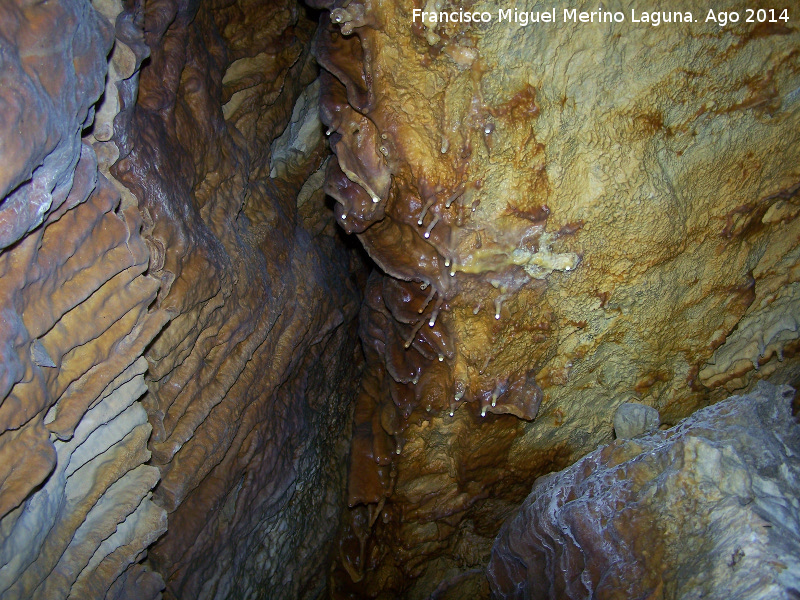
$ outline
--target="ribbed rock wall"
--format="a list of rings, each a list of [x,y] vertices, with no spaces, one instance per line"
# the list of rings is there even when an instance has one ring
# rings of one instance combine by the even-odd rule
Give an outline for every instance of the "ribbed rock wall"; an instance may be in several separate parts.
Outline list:
[[[793,388],[760,383],[751,394],[734,397],[699,411],[671,429],[632,440],[618,440],[589,454],[566,470],[540,478],[516,515],[505,523],[495,543],[487,573],[496,599],[658,598],[795,599],[800,584],[800,426],[792,414]]]
[[[161,576],[139,563],[147,547],[167,529],[167,513],[153,501],[151,491],[159,480],[159,469],[148,464],[151,427],[140,399],[147,390],[143,376],[148,367],[143,354],[170,315],[154,305],[161,283],[148,272],[150,254],[142,234],[143,222],[135,201],[124,199],[104,174],[115,147],[110,140],[116,90],[111,84],[101,107],[94,105],[103,92],[108,56],[115,41],[113,22],[122,6],[102,5],[104,17],[83,0],[46,3],[9,2],[0,6],[0,43],[3,47],[2,98],[0,209],[0,280],[2,284],[0,338],[0,595],[4,598],[155,598],[164,585]],[[141,58],[119,39],[111,63],[116,75],[110,83],[132,76]]]
[[[479,572],[502,521],[539,475],[566,465],[611,438],[614,410],[629,399],[657,408],[667,425],[762,378],[788,383],[798,376],[800,153],[800,31],[793,11],[789,22],[719,25],[705,20],[707,9],[690,0],[649,3],[647,11],[693,11],[698,23],[631,24],[631,11],[644,8],[628,0],[603,3],[603,11],[624,12],[626,24],[564,23],[560,7],[556,23],[523,26],[498,20],[498,4],[476,1],[468,10],[490,12],[491,23],[414,23],[412,9],[459,10],[465,6],[395,0],[376,2],[317,0],[326,10],[313,49],[321,67],[321,115],[336,159],[327,164],[325,190],[336,199],[337,223],[357,236],[380,269],[369,280],[359,326],[368,364],[356,407],[349,485],[350,510],[343,524],[332,593],[337,597],[390,595],[424,599],[437,588],[464,597],[488,592]],[[516,2],[518,11],[549,11],[549,3]],[[725,9],[770,8],[766,3],[733,2]],[[576,11],[597,11],[597,4],[577,2]]]
[[[292,598],[314,593],[325,582],[325,557],[342,505],[352,391],[360,363],[353,325],[360,297],[349,276],[351,258],[339,243],[319,191],[308,202],[327,213],[327,229],[298,215],[297,197],[326,154],[318,126],[316,141],[287,134],[292,161],[279,151],[271,162],[271,145],[291,120],[295,101],[317,75],[308,48],[315,25],[296,4],[267,2],[198,3],[163,2],[142,4],[144,40],[150,50],[150,62],[141,72],[137,102],[122,135],[123,156],[112,170],[140,201],[151,228],[151,268],[163,283],[158,306],[176,315],[148,351],[150,393],[144,401],[154,430],[149,446],[162,477],[154,498],[169,514],[170,529],[150,551],[150,560],[165,578],[169,597]],[[315,105],[312,91],[302,97]]]
[[[89,597],[174,598],[314,597],[325,584],[330,537],[338,531],[330,580],[333,597],[481,597],[489,593],[482,569],[503,519],[523,500],[536,476],[569,463],[611,438],[613,410],[628,399],[656,407],[667,424],[766,377],[781,383],[798,379],[800,147],[800,34],[794,22],[771,24],[621,26],[412,23],[412,1],[315,2],[321,16],[287,2],[171,0],[62,0],[35,5],[15,0],[0,5],[0,112],[0,303],[0,595],[23,598]],[[357,237],[379,268],[366,280],[362,261],[341,242],[334,221]],[[699,10],[685,0],[653,4],[651,10]],[[615,0],[604,9],[631,12],[632,2]],[[495,3],[474,4],[497,15]],[[549,9],[529,1],[518,9]]]
[[[0,328],[0,595],[4,598],[156,598],[235,598],[315,596],[325,583],[327,551],[343,505],[354,387],[362,361],[355,330],[362,261],[342,244],[325,203],[319,170],[327,153],[318,124],[314,77],[308,46],[316,23],[292,2],[132,2],[63,0],[44,4],[13,2],[0,5],[0,42],[3,48],[0,133],[0,275],[3,289]],[[296,121],[272,147],[290,121],[297,98]]]

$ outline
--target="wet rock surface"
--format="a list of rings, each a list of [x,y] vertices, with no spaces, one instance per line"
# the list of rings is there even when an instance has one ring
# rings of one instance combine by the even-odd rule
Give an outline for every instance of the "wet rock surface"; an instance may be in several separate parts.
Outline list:
[[[332,597],[487,597],[484,570],[497,530],[541,474],[560,469],[612,438],[614,411],[628,400],[652,406],[667,424],[766,377],[778,383],[798,380],[800,143],[797,138],[800,78],[797,28],[715,24],[627,29],[412,23],[412,2],[275,2],[264,0],[61,0],[39,4],[13,0],[0,5],[0,112],[0,559],[0,595],[18,598],[258,598]],[[340,230],[355,236],[376,266],[369,277],[364,258]],[[604,8],[628,11],[632,3],[618,0]],[[656,9],[697,9],[686,1]]]
[[[800,425],[792,414],[793,388],[761,382],[751,394],[733,397],[699,411],[673,428],[633,440],[618,440],[593,452],[565,470],[540,478],[516,515],[505,523],[494,545],[487,573],[495,598],[771,598],[795,598],[800,587]]]
[[[427,597],[441,582],[485,564],[496,530],[538,476],[563,467],[612,438],[614,411],[629,399],[653,407],[668,425],[765,377],[785,383],[797,378],[799,148],[797,94],[800,78],[797,28],[739,23],[722,29],[714,22],[664,26],[498,23],[495,3],[475,3],[470,10],[491,12],[492,23],[413,23],[414,2],[319,2],[325,8],[313,51],[321,66],[321,114],[335,157],[327,165],[325,191],[336,199],[337,223],[357,236],[380,270],[369,279],[359,327],[368,365],[357,402],[348,496],[352,509],[343,525],[332,593],[337,597]],[[647,10],[700,11],[695,2],[656,2]],[[635,3],[619,0],[602,8],[629,14]],[[544,10],[540,3],[516,3],[518,10]],[[580,2],[577,11],[597,9]]]
[[[13,51],[3,68],[2,170],[0,216],[0,273],[3,289],[0,328],[0,595],[4,598],[175,598],[315,596],[325,585],[326,555],[342,509],[353,395],[362,360],[355,332],[362,261],[338,239],[318,183],[310,186],[302,217],[295,197],[328,154],[320,136],[292,144],[291,162],[270,177],[270,146],[289,121],[295,101],[316,76],[308,50],[315,25],[296,4],[256,3],[100,2],[66,1],[43,4],[7,3],[0,7],[0,42]],[[317,114],[316,98],[310,95],[306,112]]]
[[[308,48],[315,25],[295,3],[142,3],[142,28],[151,59],[139,78],[138,97],[120,137],[123,151],[112,172],[133,192],[150,221],[151,269],[163,284],[157,305],[174,316],[147,352],[149,393],[144,402],[153,430],[149,446],[162,477],[153,498],[168,511],[169,530],[149,551],[150,561],[166,580],[166,597],[299,597],[316,594],[325,584],[325,557],[341,509],[353,392],[361,361],[353,325],[361,297],[350,275],[359,264],[335,236],[334,227],[306,229],[295,200],[308,177],[318,170],[326,153],[321,138],[294,145],[293,162],[271,176],[270,147],[290,121],[296,100],[317,75]]]

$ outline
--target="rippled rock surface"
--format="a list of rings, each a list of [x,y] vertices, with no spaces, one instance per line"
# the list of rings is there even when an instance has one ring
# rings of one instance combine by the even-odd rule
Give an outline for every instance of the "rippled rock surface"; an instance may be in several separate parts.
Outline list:
[[[0,457],[0,597],[5,598],[126,598],[299,597],[316,595],[325,584],[326,557],[343,506],[354,385],[362,362],[355,331],[362,263],[335,235],[332,213],[325,207],[320,172],[327,151],[319,131],[310,40],[316,25],[295,3],[206,3],[61,0],[46,3],[8,2],[0,4],[0,42],[3,52],[0,92]],[[289,127],[272,157],[271,143],[282,135],[299,97],[298,132]]]
[[[795,391],[787,386],[774,386],[761,382],[751,394],[733,397],[699,411],[673,428],[634,440],[620,440],[594,451],[566,470],[540,478],[516,515],[504,524],[493,548],[487,573],[496,599],[634,598],[795,599],[800,583],[800,426],[791,411]]]
[[[152,428],[140,399],[147,391],[144,376],[148,366],[143,354],[170,315],[154,305],[161,283],[148,272],[150,255],[143,233],[143,219],[134,200],[122,197],[107,172],[108,158],[116,149],[110,140],[111,124],[119,106],[116,83],[134,74],[143,56],[120,27],[117,41],[112,24],[122,7],[108,3],[98,12],[85,1],[65,0],[51,3],[7,2],[0,5],[0,45],[4,47],[0,91],[0,161],[3,165],[0,181],[0,493],[0,595],[4,598],[155,598],[163,587],[163,578],[141,562],[148,546],[167,530],[167,512],[153,500],[151,491],[159,480],[159,469],[147,463],[152,455],[147,446]],[[103,104],[95,104],[103,92],[107,69],[113,71]]]
[[[799,30],[792,24],[548,25],[414,23],[412,0],[309,0],[310,7],[283,0],[9,0],[0,5],[0,407],[0,593],[13,597],[205,598],[314,597],[327,584],[333,597],[427,598],[432,592],[478,598],[490,592],[481,572],[501,523],[523,501],[536,477],[567,465],[611,439],[616,407],[632,401],[654,408],[667,425],[764,378],[787,384],[800,376],[800,219],[800,79]],[[649,10],[698,10],[690,0],[655,1]],[[376,266],[371,275],[345,232],[355,235]],[[604,9],[629,13],[632,1],[615,0]],[[475,3],[474,10],[498,11],[496,3]],[[542,10],[531,0],[518,10]]]

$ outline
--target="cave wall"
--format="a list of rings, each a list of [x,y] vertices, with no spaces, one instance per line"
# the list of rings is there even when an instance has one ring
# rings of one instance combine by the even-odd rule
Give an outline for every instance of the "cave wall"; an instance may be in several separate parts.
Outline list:
[[[348,511],[342,528],[332,590],[335,597],[427,597],[432,593],[475,598],[489,593],[480,571],[501,523],[540,475],[564,466],[612,438],[612,417],[622,401],[635,400],[656,408],[667,425],[764,378],[785,384],[798,376],[800,149],[800,34],[794,21],[755,25],[704,23],[705,11],[695,2],[654,2],[647,10],[693,11],[699,23],[651,25],[558,23],[522,26],[497,20],[497,4],[476,2],[469,9],[493,14],[490,24],[414,24],[412,9],[440,10],[444,4],[401,1],[318,3],[327,8],[313,48],[323,70],[321,112],[336,159],[326,171],[326,191],[336,198],[337,223],[358,237],[381,271],[370,277],[360,318],[367,365],[356,407]],[[602,7],[629,16],[636,3],[617,0]],[[515,6],[529,12],[551,8],[541,3],[525,2]],[[576,3],[577,11],[598,10],[592,3]],[[744,15],[744,2],[729,6]]]
[[[800,426],[792,410],[796,391],[788,386],[774,386],[762,381],[748,395],[732,397],[700,410],[672,428],[634,439],[620,439],[591,453],[563,471],[540,478],[518,512],[504,524],[494,546],[487,572],[495,599],[588,598],[753,598],[794,599],[800,586],[800,522],[797,497],[800,486]]]
[[[0,38],[5,60],[0,89],[0,303],[0,594],[12,598],[156,598],[315,597],[327,584],[333,597],[484,597],[490,592],[482,571],[501,523],[525,497],[537,476],[565,466],[611,438],[614,408],[631,398],[657,408],[667,424],[766,378],[778,383],[797,381],[799,212],[800,36],[794,23],[615,27],[413,24],[410,0],[310,2],[319,12],[268,0],[61,0],[38,5],[15,0],[0,5]],[[366,279],[363,260],[341,240],[337,226],[356,236],[378,268]],[[699,10],[687,0],[652,10]],[[616,0],[604,8],[629,12],[632,2]]]
[[[325,584],[325,557],[342,508],[353,391],[361,363],[355,328],[361,260],[340,241],[324,202],[319,171],[326,153],[320,132],[299,125],[318,122],[309,44],[316,23],[292,2],[130,2],[67,0],[42,4],[15,2],[0,5],[0,42],[4,48],[0,198],[0,274],[2,278],[0,486],[0,594],[4,598],[137,598],[174,597],[313,597]],[[300,97],[309,106],[276,145]]]
[[[0,258],[3,295],[0,374],[2,405],[0,520],[0,594],[4,598],[87,598],[109,590],[109,597],[120,597],[122,587],[141,598],[153,598],[163,584],[161,577],[137,563],[140,553],[166,530],[166,512],[152,500],[151,490],[159,480],[158,468],[146,464],[151,426],[139,398],[146,391],[144,350],[169,317],[164,311],[152,306],[161,283],[148,272],[149,252],[142,235],[142,218],[134,203],[126,202],[101,172],[97,154],[80,133],[94,118],[94,104],[102,92],[115,30],[86,2],[69,1],[49,4],[4,3],[0,8],[4,54],[2,97],[2,158]],[[136,69],[131,55],[116,59],[119,70]],[[97,114],[98,136],[107,139],[109,123]]]

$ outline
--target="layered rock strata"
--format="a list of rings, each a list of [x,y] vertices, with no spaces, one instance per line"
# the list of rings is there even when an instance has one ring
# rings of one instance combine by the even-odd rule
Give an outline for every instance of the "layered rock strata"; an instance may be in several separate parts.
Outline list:
[[[141,58],[121,39],[115,40],[113,23],[122,6],[103,5],[104,17],[83,0],[46,3],[9,2],[0,6],[0,43],[4,48],[2,99],[0,203],[0,278],[3,290],[0,313],[0,595],[4,598],[155,598],[163,587],[162,577],[140,563],[147,549],[166,529],[166,512],[153,501],[151,491],[159,480],[159,470],[148,463],[151,426],[140,399],[147,390],[143,376],[148,366],[143,354],[170,315],[154,305],[161,282],[148,272],[150,254],[142,233],[143,221],[135,201],[125,200],[108,177],[105,157],[116,149],[109,141],[117,96],[116,82],[133,75]],[[114,44],[111,79],[103,104],[94,105],[104,90],[108,54]]]
[[[800,426],[792,414],[793,388],[760,383],[751,394],[734,397],[699,411],[671,429],[631,440],[620,440],[593,452],[565,470],[540,478],[516,515],[505,523],[495,543],[487,573],[495,598],[521,598],[795,598],[800,583]]]
[[[342,508],[354,389],[361,362],[355,329],[361,260],[336,237],[318,173],[327,152],[320,132],[288,128],[273,154],[271,144],[283,131],[298,97],[308,104],[295,121],[318,123],[314,80],[308,44],[316,24],[294,3],[235,3],[100,2],[66,0],[41,4],[8,2],[0,8],[0,37],[4,49],[0,193],[0,274],[3,286],[0,379],[0,594],[4,598],[156,598],[265,597],[314,597],[325,584],[325,557]]]
[[[336,199],[337,223],[357,236],[380,270],[369,279],[359,327],[368,365],[356,406],[348,497],[351,508],[343,524],[332,592],[336,597],[394,595],[425,598],[444,580],[484,565],[499,525],[537,476],[563,466],[611,438],[614,409],[628,400],[654,407],[668,424],[765,377],[785,383],[798,377],[800,178],[799,30],[793,23],[705,23],[695,2],[657,2],[648,10],[695,11],[698,22],[662,26],[571,22],[525,27],[497,20],[497,4],[476,2],[469,9],[494,15],[490,23],[415,23],[413,1],[316,1],[325,10],[313,49],[321,68],[321,115],[335,159],[328,162],[324,190]],[[618,0],[602,8],[629,14],[634,3]],[[462,6],[430,1],[425,10],[458,10]],[[539,2],[517,3],[519,11],[545,10]],[[579,3],[576,10],[597,10],[595,5]],[[729,7],[744,14],[743,2]]]
[[[360,297],[351,275],[359,262],[340,243],[320,191],[304,184],[319,169],[327,152],[319,130],[315,139],[302,125],[305,116],[318,114],[312,84],[316,74],[308,47],[315,25],[297,4],[246,1],[219,4],[166,2],[141,4],[142,28],[151,59],[141,74],[136,105],[125,107],[127,122],[119,133],[124,152],[112,170],[138,199],[150,225],[151,267],[162,283],[158,306],[176,315],[148,351],[150,392],[144,402],[154,431],[149,446],[162,477],[154,499],[169,512],[169,530],[149,551],[151,563],[166,579],[167,597],[297,598],[316,594],[325,583],[325,556],[341,509],[353,391],[361,361],[354,328]],[[305,188],[305,201],[298,209],[298,198]]]

